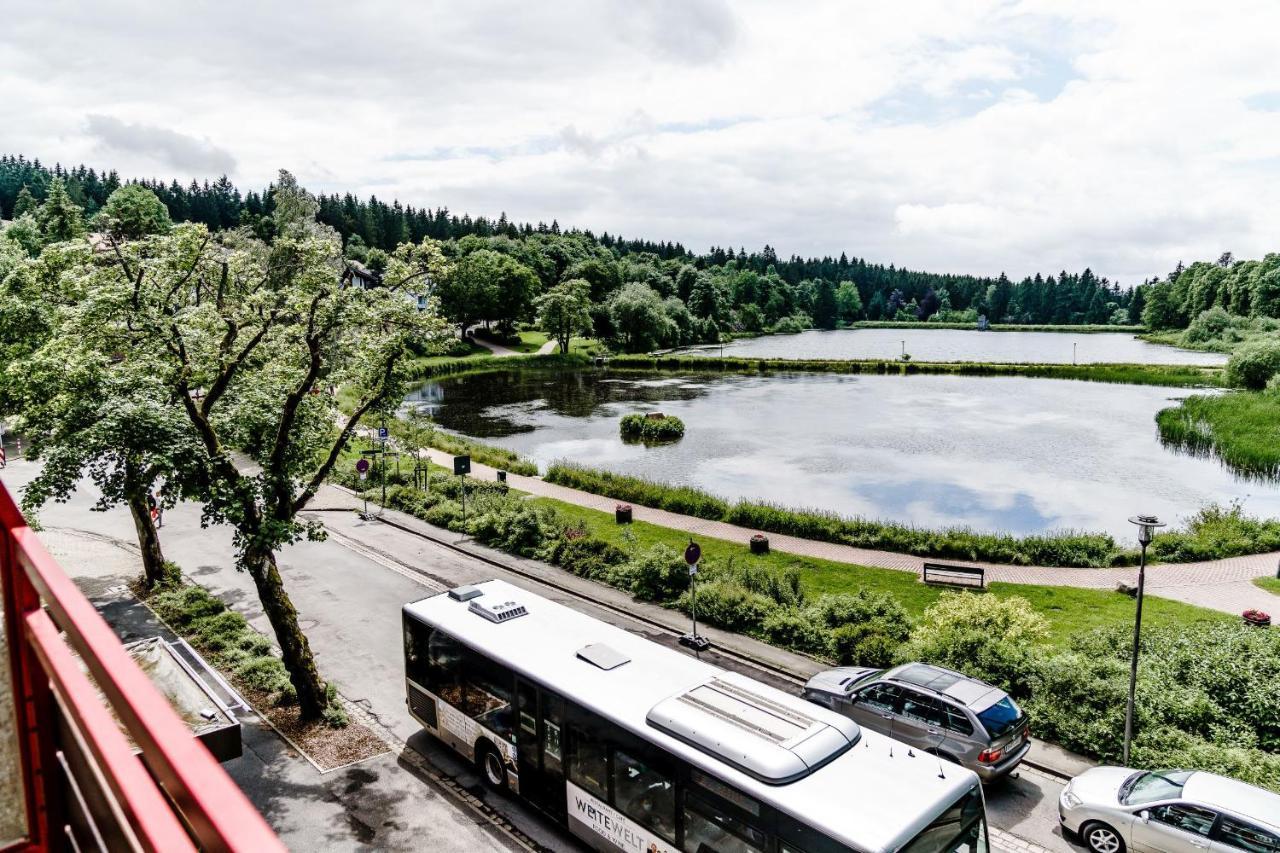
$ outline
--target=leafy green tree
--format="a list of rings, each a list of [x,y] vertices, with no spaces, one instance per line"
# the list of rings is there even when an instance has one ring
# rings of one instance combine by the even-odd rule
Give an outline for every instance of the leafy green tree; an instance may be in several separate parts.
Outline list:
[[[75,204],[68,193],[65,181],[56,177],[51,184],[45,200],[38,210],[36,219],[46,242],[60,242],[74,239],[84,236],[86,232],[82,208]]]
[[[440,281],[437,292],[442,310],[447,318],[461,327],[463,334],[470,325],[485,319],[510,323],[527,313],[538,287],[538,278],[530,269],[512,258],[491,249],[481,249],[463,256]]]
[[[147,235],[168,233],[172,226],[169,211],[152,190],[137,184],[128,184],[114,191],[109,197],[99,216],[98,222],[115,240],[128,240],[137,239]]]
[[[841,321],[847,324],[855,322],[860,318],[863,307],[861,297],[856,285],[852,282],[846,281],[841,283],[835,292],[838,316]]]
[[[125,244],[118,254],[97,267],[83,309],[127,338],[130,357],[144,361],[187,420],[203,448],[202,466],[209,483],[204,508],[206,521],[232,525],[239,567],[249,572],[278,642],[305,720],[322,716],[330,701],[277,565],[276,553],[287,544],[324,535],[321,525],[299,519],[365,415],[395,410],[410,384],[404,365],[411,343],[443,340],[445,327],[432,310],[422,311],[403,294],[415,282],[433,275],[434,245],[402,245],[390,258],[383,288],[345,288],[340,282],[342,255],[338,234],[314,221],[315,201],[284,171],[274,193],[276,238],[269,246],[240,231],[214,237],[203,226],[179,225],[171,233]],[[355,404],[345,412],[327,388],[343,387]],[[231,453],[238,447],[255,465],[242,470]]]
[[[818,328],[827,329],[834,329],[837,323],[838,315],[838,306],[834,286],[829,280],[821,279],[813,284],[813,321]]]
[[[651,349],[658,343],[670,338],[675,330],[673,321],[665,313],[662,296],[646,285],[636,281],[622,286],[609,300],[608,307],[611,320],[625,350],[629,352],[639,352]]]
[[[34,257],[38,255],[43,244],[43,237],[35,217],[30,213],[24,213],[0,232],[0,241],[21,250],[22,254],[27,257]]]
[[[568,353],[571,339],[575,335],[589,335],[592,330],[590,307],[591,285],[584,279],[571,279],[551,289],[537,300],[538,321],[541,328],[558,342],[561,353]]]

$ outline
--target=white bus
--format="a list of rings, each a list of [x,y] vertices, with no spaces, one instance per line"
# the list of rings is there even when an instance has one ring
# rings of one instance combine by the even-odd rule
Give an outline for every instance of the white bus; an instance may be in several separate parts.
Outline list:
[[[491,787],[513,789],[593,848],[610,853],[830,853],[850,851],[908,851],[912,853],[977,853],[988,849],[983,793],[976,774],[859,727],[848,718],[738,674],[715,667],[496,579],[429,597],[403,607],[408,708],[425,729],[475,763]]]

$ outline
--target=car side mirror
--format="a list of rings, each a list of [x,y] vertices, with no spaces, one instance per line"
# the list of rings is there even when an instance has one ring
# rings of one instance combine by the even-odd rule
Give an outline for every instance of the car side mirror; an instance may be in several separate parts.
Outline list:
[[[1138,812],[1138,816],[1144,824],[1148,822],[1150,818],[1150,810],[1144,809]]]

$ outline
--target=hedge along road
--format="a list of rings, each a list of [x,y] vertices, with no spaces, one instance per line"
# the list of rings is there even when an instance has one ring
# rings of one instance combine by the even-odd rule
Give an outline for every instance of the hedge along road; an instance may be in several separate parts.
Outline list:
[[[1153,594],[1238,615],[1246,609],[1257,606],[1258,592],[1251,580],[1275,574],[1280,552],[1269,553],[1190,563],[1156,565],[1149,569],[1146,586]],[[927,558],[929,562],[941,562],[985,568],[987,581],[1096,589],[1114,589],[1119,582],[1133,583],[1137,568],[1073,568],[1005,565],[992,563]],[[797,555],[856,565],[892,569],[921,575],[925,557],[810,540],[782,534],[768,534],[771,549]],[[745,543],[758,531],[724,522],[703,519],[636,505],[632,507],[634,519],[700,536]],[[546,482],[540,478],[508,474],[508,484],[520,491],[612,514],[617,501],[612,498]],[[472,462],[472,475],[484,479],[496,479],[496,469]],[[451,466],[451,455],[432,449],[426,450],[433,462],[447,467]]]

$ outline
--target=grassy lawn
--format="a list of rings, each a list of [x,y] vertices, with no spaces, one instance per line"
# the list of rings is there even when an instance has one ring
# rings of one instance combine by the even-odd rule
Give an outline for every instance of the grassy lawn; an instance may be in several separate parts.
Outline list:
[[[527,330],[519,332],[520,343],[512,348],[522,353],[536,353],[549,339],[546,333],[538,330]],[[573,336],[570,340],[570,354],[579,354],[592,356],[603,352],[603,347],[598,340]],[[559,350],[557,346],[553,351],[558,354]]]
[[[1260,577],[1254,579],[1253,582],[1256,586],[1277,596],[1280,596],[1280,578],[1272,577]]]
[[[745,544],[698,537],[704,555],[715,560],[759,561],[772,568],[799,568],[807,591],[812,594],[848,592],[867,587],[894,595],[915,620],[944,590],[921,584],[913,574],[896,570],[859,566],[774,552],[760,556],[751,555]],[[1113,591],[998,583],[993,583],[988,594],[998,597],[1023,596],[1049,621],[1052,645],[1063,647],[1073,634],[1116,624],[1131,625],[1134,613],[1134,600]],[[565,517],[586,527],[592,534],[624,548],[629,548],[627,529],[639,550],[661,543],[682,551],[690,538],[682,532],[638,521],[628,526],[617,525],[609,514],[543,498],[536,500],[553,506]],[[1200,621],[1236,621],[1233,616],[1149,595],[1144,605],[1144,626],[1184,625]]]

